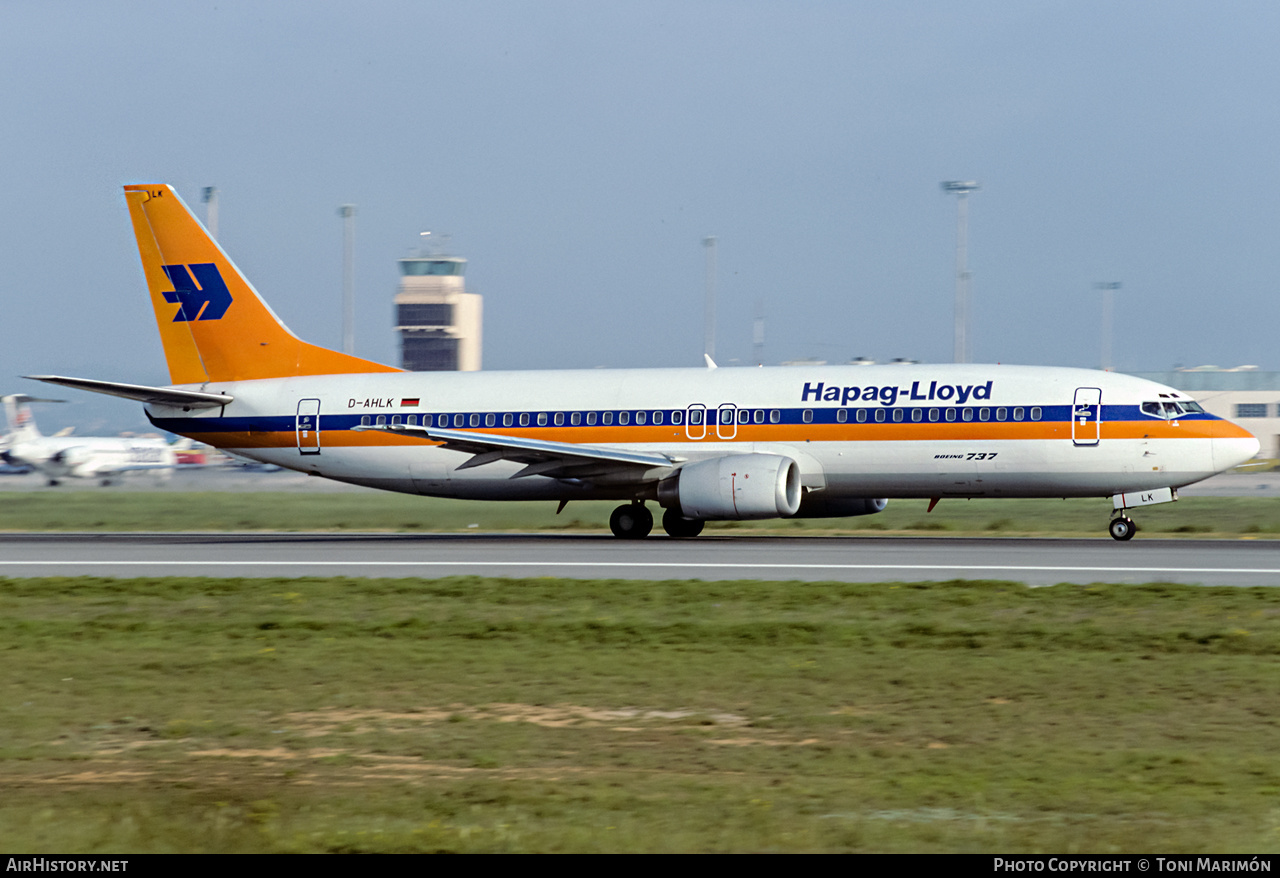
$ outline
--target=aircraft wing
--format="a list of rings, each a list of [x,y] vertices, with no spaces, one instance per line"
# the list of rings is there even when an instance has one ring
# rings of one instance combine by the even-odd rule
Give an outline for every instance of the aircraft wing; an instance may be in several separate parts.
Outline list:
[[[565,443],[511,436],[398,424],[354,426],[354,431],[376,431],[409,436],[442,443],[443,447],[473,454],[471,458],[458,466],[458,470],[480,466],[500,460],[509,460],[526,464],[523,469],[512,475],[511,479],[540,475],[562,478],[587,478],[603,476],[626,476],[639,477],[645,470],[673,467],[684,460],[653,452],[637,452],[605,447]]]
[[[192,408],[212,408],[226,405],[234,400],[231,395],[164,387],[156,387],[98,380],[49,375],[29,375],[23,377],[72,388],[121,397],[154,404]]]

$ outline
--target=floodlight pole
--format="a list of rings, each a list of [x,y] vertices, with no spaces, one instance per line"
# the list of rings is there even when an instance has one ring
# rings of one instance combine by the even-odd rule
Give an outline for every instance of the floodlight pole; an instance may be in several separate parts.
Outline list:
[[[940,184],[943,191],[956,194],[958,207],[957,223],[956,271],[955,319],[954,338],[954,363],[968,363],[970,358],[969,325],[969,287],[971,275],[967,268],[967,199],[969,194],[980,189],[980,185],[974,181],[945,181]]]
[[[212,186],[202,188],[202,200],[206,206],[206,228],[211,236],[216,242],[218,235],[218,189]]]
[[[338,214],[344,221],[343,272],[343,349],[345,353],[355,355],[354,327],[354,276],[353,269],[354,247],[354,218],[357,206],[350,204],[344,204],[338,210]]]
[[[713,236],[707,236],[702,240],[706,253],[706,281],[704,324],[704,354],[714,360],[716,337],[716,254],[717,238]]]
[[[1112,363],[1113,292],[1122,288],[1121,282],[1094,282],[1093,288],[1102,292],[1102,319],[1100,368],[1104,371],[1111,369]]]

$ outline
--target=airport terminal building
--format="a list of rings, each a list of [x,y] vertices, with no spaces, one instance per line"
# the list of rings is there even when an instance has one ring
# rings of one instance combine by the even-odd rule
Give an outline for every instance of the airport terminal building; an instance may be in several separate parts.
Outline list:
[[[1212,414],[1232,420],[1255,435],[1262,445],[1258,455],[1263,458],[1280,458],[1280,372],[1261,371],[1248,366],[1231,369],[1205,367],[1165,372],[1137,372],[1129,374],[1170,386],[1187,393]]]

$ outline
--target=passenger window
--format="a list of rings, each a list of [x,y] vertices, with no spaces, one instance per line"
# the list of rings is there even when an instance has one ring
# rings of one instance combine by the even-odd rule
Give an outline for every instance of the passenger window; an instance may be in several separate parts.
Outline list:
[[[764,410],[755,410],[753,413],[753,422],[758,425],[759,424],[763,424],[765,419],[765,414]]]
[[[1024,409],[1021,407],[1015,407],[1013,410],[1013,421],[1022,421],[1024,418]]]
[[[1007,418],[1007,409],[1002,407],[996,409],[996,421],[1005,421]]]
[[[612,425],[613,419],[613,414],[610,410],[602,413],[602,425],[609,426],[607,425]]]
[[[950,407],[945,410],[945,420],[948,422],[954,422],[956,419],[956,409]]]
[[[455,414],[453,423],[455,427],[460,427],[464,426],[464,415],[460,413]]]
[[[893,409],[893,422],[899,422],[903,421],[904,415],[904,409]]]
[[[570,422],[572,426],[576,426],[580,425],[581,421],[581,412],[573,412],[570,417]]]
[[[371,417],[366,415],[361,417],[360,425],[367,426],[371,425]]]
[[[407,418],[407,425],[412,426],[416,426],[417,422],[417,415],[408,415]],[[429,417],[428,415],[423,417]]]
[[[979,410],[979,420],[984,422],[990,420],[990,409],[984,407]]]
[[[422,425],[428,427],[432,426],[433,418],[432,414],[423,415]]]
[[[770,423],[775,424],[780,423],[781,418],[780,411],[775,409],[776,410],[770,410],[770,414],[769,417]]]
[[[470,415],[469,423],[471,427],[479,426],[480,421],[480,417],[478,413],[474,413]]]
[[[554,424],[557,426],[564,426],[564,412],[557,412],[554,416]]]
[[[912,422],[918,422],[922,421],[923,417],[923,410],[915,407],[912,411]]]
[[[592,411],[587,413],[586,422],[588,426],[594,426],[597,420],[597,416],[596,412]]]
[[[543,412],[537,413],[537,425],[541,427],[547,425],[547,413]]]
[[[647,414],[643,411],[636,411],[636,425],[645,425],[647,418]]]
[[[513,417],[512,413],[504,413],[502,422],[504,427],[508,427],[512,426],[513,422]]]
[[[681,425],[683,419],[683,415],[682,411],[677,410],[672,412],[671,419],[671,423],[674,425]]]
[[[653,411],[652,423],[655,425],[662,425],[664,418],[664,413],[661,411]]]
[[[856,421],[863,424],[866,420],[866,410],[861,408],[856,410]]]
[[[737,419],[739,424],[748,424],[750,421],[750,411],[742,409],[738,411]]]
[[[630,413],[626,411],[621,411],[618,416],[619,424],[622,425],[628,425],[630,421]]]
[[[848,410],[842,408],[837,411],[837,415],[836,419],[838,423],[846,423],[848,418]]]
[[[386,425],[386,416],[382,415],[378,415],[376,419],[376,425],[381,426]]]
[[[1037,421],[1041,420],[1042,415],[1042,411],[1040,407],[1032,407],[1030,411],[1030,419],[1033,421]]]
[[[966,422],[972,421],[974,413],[972,408],[967,407],[962,410],[962,420]]]
[[[496,425],[496,415],[493,413],[486,413],[485,418],[485,426],[492,427]]]
[[[733,409],[720,409],[720,423],[724,425],[732,424],[734,421]]]
[[[694,409],[689,412],[689,424],[695,426],[702,424],[703,411],[700,409]]]
[[[401,421],[401,415],[393,415],[391,419],[391,425],[400,425]]]
[[[522,412],[519,416],[519,425],[523,427],[529,425],[530,421],[530,415],[526,412]]]
[[[931,408],[929,411],[929,422],[937,422],[940,417],[940,410],[936,408]]]
[[[802,420],[804,424],[812,423],[813,417],[813,411],[808,409],[804,409],[802,413]]]
[[[884,422],[886,418],[886,414],[884,409],[877,409],[875,413],[875,422]]]

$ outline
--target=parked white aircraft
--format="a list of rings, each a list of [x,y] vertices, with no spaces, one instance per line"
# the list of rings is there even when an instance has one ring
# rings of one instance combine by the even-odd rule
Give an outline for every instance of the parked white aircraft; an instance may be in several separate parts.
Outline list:
[[[671,536],[695,536],[706,520],[846,516],[880,512],[888,498],[1113,497],[1112,537],[1124,541],[1135,532],[1127,508],[1176,500],[1176,489],[1247,461],[1260,449],[1256,438],[1169,387],[1125,375],[1075,369],[994,365],[912,365],[738,369],[689,369],[604,371],[433,373],[407,372],[307,344],[284,326],[168,185],[126,185],[125,192],[173,386],[153,387],[57,376],[29,376],[57,384],[141,400],[155,426],[264,462],[341,481],[402,492],[462,498],[626,501],[612,513],[611,528],[618,537],[644,537],[653,526],[646,500],[664,507],[663,526]]]
[[[69,429],[48,437],[41,435],[30,409],[30,402],[61,402],[39,399],[25,395],[7,395],[1,398],[10,431],[0,442],[0,460],[13,465],[27,465],[44,475],[51,486],[56,486],[65,478],[97,479],[105,486],[125,473],[147,470],[171,470],[176,464],[175,451],[161,438],[83,437],[71,436]]]

